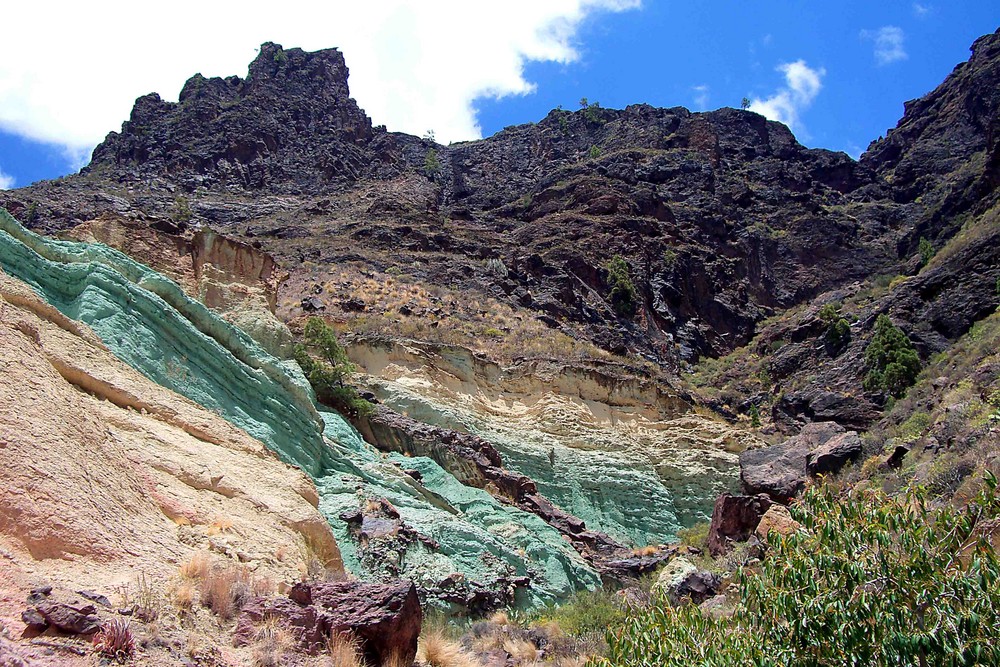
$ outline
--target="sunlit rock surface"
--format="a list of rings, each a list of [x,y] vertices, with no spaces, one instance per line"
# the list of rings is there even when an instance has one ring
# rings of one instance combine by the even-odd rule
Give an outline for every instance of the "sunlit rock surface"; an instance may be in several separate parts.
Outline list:
[[[382,402],[414,419],[480,436],[494,445],[503,457],[505,468],[535,479],[540,492],[568,512],[585,520],[588,527],[627,543],[642,545],[672,540],[679,528],[709,519],[716,496],[738,486],[738,452],[757,443],[753,435],[696,413],[689,404],[650,382],[609,376],[598,372],[544,362],[527,362],[523,367],[503,369],[460,348],[409,343],[361,344],[349,347],[350,358],[370,376],[369,383]]]
[[[4,212],[0,212],[0,267],[29,285],[66,317],[87,323],[115,355],[155,382],[173,390],[230,421],[270,447],[282,459],[301,468],[313,478],[319,491],[319,508],[340,540],[346,567],[365,578],[412,577],[429,592],[445,580],[453,598],[463,599],[498,589],[518,604],[535,606],[583,588],[599,586],[599,577],[554,529],[535,516],[500,503],[487,492],[466,487],[428,459],[387,458],[369,445],[337,414],[316,412],[309,387],[295,363],[273,358],[250,337],[183,293],[179,285],[105,245],[46,239],[26,230]],[[374,520],[376,537],[353,533],[341,514],[361,510],[381,497],[387,499],[399,514],[396,524]],[[404,468],[416,471],[422,482],[404,472]]]

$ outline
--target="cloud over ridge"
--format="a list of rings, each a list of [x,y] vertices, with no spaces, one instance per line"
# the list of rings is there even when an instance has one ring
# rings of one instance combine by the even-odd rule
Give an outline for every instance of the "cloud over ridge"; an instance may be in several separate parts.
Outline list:
[[[904,46],[905,35],[903,30],[896,26],[888,25],[880,28],[876,31],[862,30],[861,35],[862,39],[874,41],[874,55],[877,65],[882,66],[907,59],[908,55]]]
[[[0,129],[33,140],[62,145],[70,162],[77,161],[127,118],[135,98],[153,91],[174,101],[186,78],[200,71],[206,76],[244,75],[257,45],[267,40],[312,50],[337,46],[344,52],[351,74],[351,92],[376,123],[418,135],[432,128],[441,142],[480,137],[473,102],[478,98],[531,93],[533,86],[524,76],[524,65],[531,61],[570,63],[581,58],[576,39],[583,22],[603,12],[619,12],[638,8],[642,0],[509,0],[505,3],[473,3],[466,0],[437,0],[420,3],[392,0],[366,4],[314,0],[285,2],[277,12],[273,3],[254,1],[239,3],[176,0],[168,8],[119,0],[98,0],[88,3],[67,3],[54,22],[45,3],[18,3],[4,10],[7,25],[44,26],[41,30],[10,30],[5,36],[6,51],[20,56],[0,59]]]
[[[800,59],[794,62],[781,64],[775,69],[784,74],[785,84],[772,95],[764,99],[752,98],[750,109],[770,119],[784,123],[794,132],[799,133],[804,130],[800,117],[801,112],[809,108],[822,88],[822,78],[827,74],[824,68],[811,69],[805,61]]]

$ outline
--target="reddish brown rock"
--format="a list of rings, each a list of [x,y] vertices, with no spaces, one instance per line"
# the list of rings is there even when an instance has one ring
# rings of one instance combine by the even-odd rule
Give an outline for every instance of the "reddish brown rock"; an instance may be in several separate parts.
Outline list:
[[[761,518],[755,531],[755,535],[762,540],[767,540],[769,534],[772,533],[779,535],[786,536],[800,529],[801,525],[793,519],[787,507],[780,505],[772,505]]]
[[[261,623],[268,618],[278,618],[296,633],[302,649],[314,654],[322,647],[331,633],[349,633],[358,638],[365,659],[371,664],[378,665],[397,659],[397,664],[410,664],[414,661],[422,620],[422,612],[415,588],[411,582],[398,582],[391,584],[366,584],[354,581],[340,582],[300,583],[292,588],[288,598],[255,598],[245,606],[239,618],[234,638],[235,646],[247,646],[255,640]]]
[[[80,605],[74,605],[48,600],[44,600],[22,612],[22,620],[30,627],[36,630],[43,630],[51,626],[64,632],[75,634],[92,634],[100,630],[100,620],[96,613],[96,609],[92,604]]]
[[[732,543],[747,540],[753,533],[762,517],[774,503],[764,494],[751,496],[743,495],[732,495],[727,493],[719,496],[714,507],[707,543],[708,549],[714,557],[728,552]]]

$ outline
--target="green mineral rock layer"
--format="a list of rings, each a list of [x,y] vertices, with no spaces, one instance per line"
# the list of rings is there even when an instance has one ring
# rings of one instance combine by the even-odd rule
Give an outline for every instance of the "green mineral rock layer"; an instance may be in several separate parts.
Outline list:
[[[28,231],[0,208],[0,268],[28,284],[65,315],[90,325],[114,354],[152,380],[213,411],[265,443],[283,460],[301,468],[314,479],[320,494],[320,509],[335,531],[347,569],[364,578],[408,577],[428,589],[455,573],[465,582],[499,587],[515,577],[531,576],[532,586],[517,593],[518,603],[531,608],[601,584],[598,576],[552,527],[532,515],[500,503],[483,490],[465,486],[429,459],[388,457],[371,446],[337,413],[316,411],[312,392],[296,363],[271,356],[249,336],[183,293],[175,282],[105,245],[53,240]],[[363,507],[371,498],[385,497],[396,507],[405,526],[430,540],[412,540],[404,544],[392,538],[358,541],[339,514]],[[421,472],[422,483],[403,472],[403,467]]]
[[[401,383],[374,379],[370,385],[383,403],[415,419],[441,427],[475,434],[490,442],[500,452],[506,468],[534,479],[540,492],[563,509],[584,520],[589,528],[599,530],[622,542],[638,546],[675,541],[678,530],[709,519],[715,499],[721,493],[735,490],[739,481],[735,454],[678,447],[666,449],[638,441],[622,446],[624,438],[616,439],[597,430],[577,436],[546,428],[546,424],[526,419],[504,418],[470,408],[468,404],[427,396]]]

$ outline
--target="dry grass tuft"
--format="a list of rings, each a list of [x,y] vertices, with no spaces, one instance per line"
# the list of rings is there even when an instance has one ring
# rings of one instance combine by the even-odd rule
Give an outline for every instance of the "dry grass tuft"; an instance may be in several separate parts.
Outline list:
[[[432,667],[481,667],[479,663],[475,658],[464,651],[459,643],[450,639],[440,630],[432,630],[421,637],[418,644],[418,660]]]
[[[295,638],[291,630],[283,624],[276,618],[267,618],[258,629],[256,641],[253,648],[252,661],[253,667],[279,667],[286,664],[285,655],[295,650]]]
[[[181,576],[189,579],[201,579],[205,578],[210,569],[211,564],[208,554],[204,552],[199,552],[192,555],[180,568],[180,572]]]
[[[534,663],[538,657],[538,650],[534,643],[527,639],[523,638],[509,637],[503,640],[502,645],[503,650],[510,655],[515,665],[521,665]]]
[[[210,524],[206,532],[208,536],[214,536],[222,533],[226,533],[232,530],[234,524],[231,520],[224,518],[219,518]]]
[[[360,642],[352,633],[333,633],[327,642],[328,664],[332,667],[365,667],[361,657]]]
[[[649,545],[633,549],[633,554],[640,557],[647,556],[651,556],[656,554],[659,552],[659,548],[654,545]]]
[[[194,585],[190,580],[185,579],[175,584],[172,589],[170,596],[174,606],[181,616],[190,612],[194,605],[196,593],[196,589]]]

